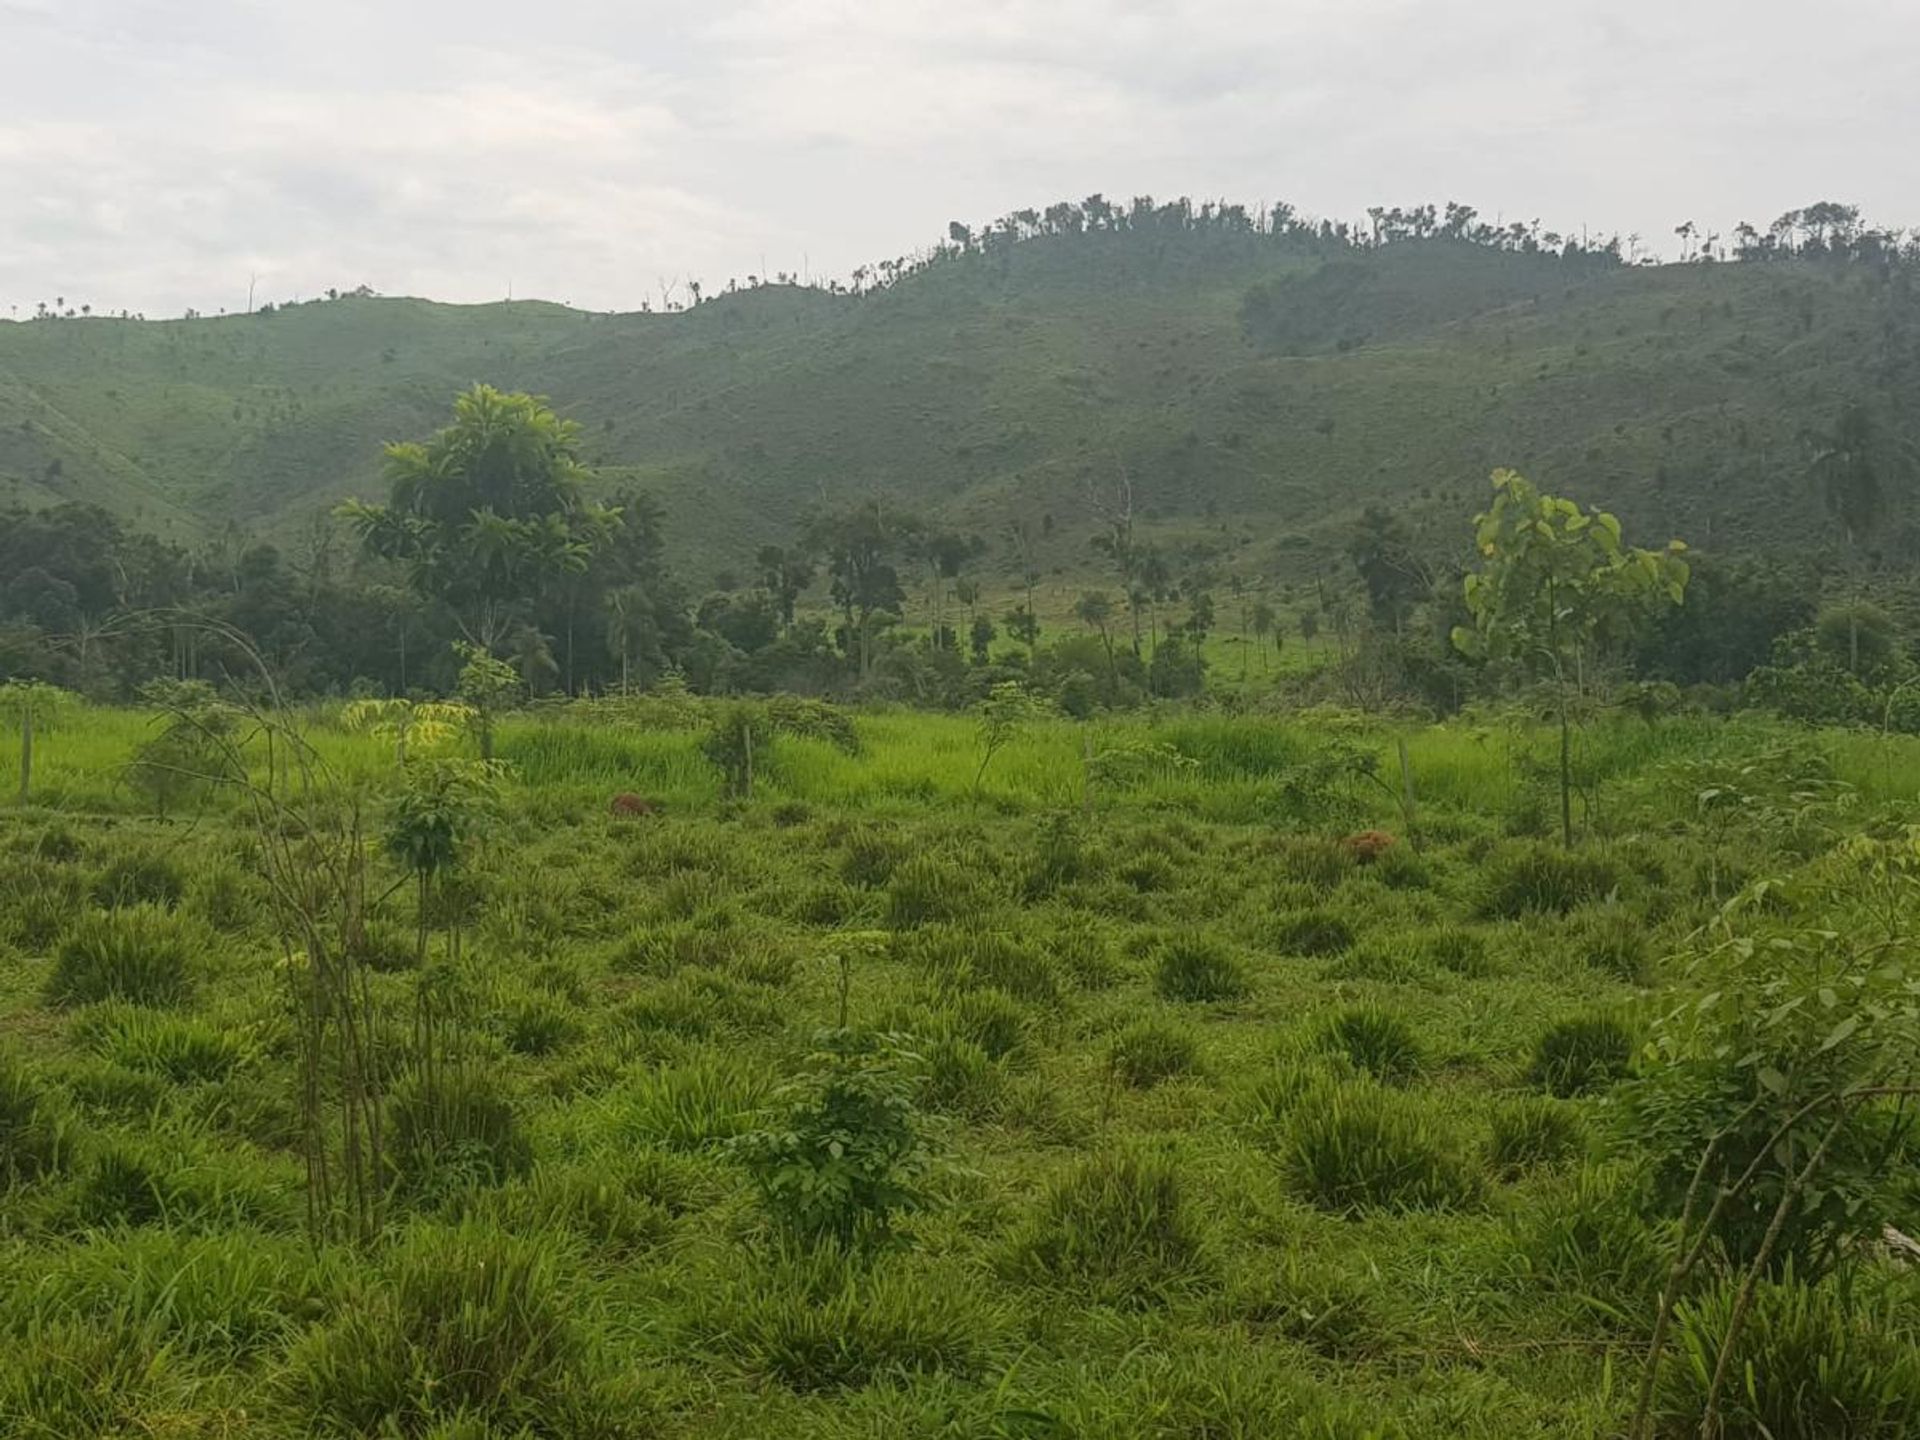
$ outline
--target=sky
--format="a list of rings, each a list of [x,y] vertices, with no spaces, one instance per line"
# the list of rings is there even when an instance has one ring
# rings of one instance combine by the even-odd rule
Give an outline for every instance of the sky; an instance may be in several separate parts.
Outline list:
[[[533,297],[616,310],[760,272],[834,276],[935,243],[948,226],[1093,193],[1290,202],[1310,214],[1358,219],[1369,204],[1471,202],[1488,218],[1540,219],[1548,229],[1637,233],[1668,254],[1682,220],[1724,230],[1823,198],[1857,202],[1880,225],[1920,225],[1920,0],[1604,0],[680,0],[326,0],[0,0],[0,320],[53,300],[159,315],[277,301],[355,285],[464,303]]]

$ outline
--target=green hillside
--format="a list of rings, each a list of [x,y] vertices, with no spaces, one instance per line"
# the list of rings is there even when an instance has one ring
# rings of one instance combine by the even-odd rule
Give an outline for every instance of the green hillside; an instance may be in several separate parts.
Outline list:
[[[1920,311],[1906,266],[1813,260],[1628,267],[1444,240],[1318,249],[1248,232],[1054,234],[942,260],[864,296],[762,286],[669,314],[596,315],[533,302],[466,307],[357,296],[248,316],[157,322],[87,319],[0,325],[0,498],[94,500],[181,539],[204,527],[284,531],[344,496],[377,492],[381,443],[438,426],[452,391],[477,380],[544,393],[587,428],[589,458],[658,492],[688,564],[735,564],[819,500],[881,492],[989,534],[1019,514],[1051,534],[1052,566],[1084,564],[1094,491],[1131,479],[1137,512],[1164,531],[1208,530],[1263,566],[1309,552],[1369,500],[1392,498],[1433,523],[1456,526],[1492,466],[1516,465],[1558,490],[1610,506],[1634,527],[1734,550],[1802,540],[1821,524],[1807,437],[1855,402],[1875,410],[1896,449],[1920,381]]]

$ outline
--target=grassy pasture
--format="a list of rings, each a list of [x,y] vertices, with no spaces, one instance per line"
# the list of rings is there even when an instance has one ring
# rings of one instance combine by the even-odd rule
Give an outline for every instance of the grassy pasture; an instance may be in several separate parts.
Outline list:
[[[87,708],[42,739],[32,808],[0,812],[0,1435],[49,1436],[1378,1437],[1613,1436],[1628,1421],[1670,1230],[1623,1108],[1654,1021],[1694,980],[1672,959],[1739,885],[1774,876],[1807,919],[1866,924],[1836,866],[1846,836],[1895,834],[1920,796],[1920,743],[1793,731],[1761,720],[1602,721],[1581,736],[1585,844],[1569,861],[1548,842],[1550,734],[1496,719],[1404,731],[1418,812],[1405,829],[1393,730],[1338,713],[1267,718],[1192,713],[1029,726],[985,769],[973,720],[889,710],[858,714],[859,753],[783,735],[761,757],[751,798],[725,799],[699,728],[578,707],[506,719],[502,813],[455,869],[459,953],[436,914],[424,973],[414,962],[414,890],[398,884],[377,909],[383,961],[366,978],[392,1068],[382,1104],[392,1156],[384,1230],[372,1245],[308,1244],[287,975],[245,810],[231,792],[160,821],[125,778],[155,716]],[[749,1182],[733,1137],[777,1123],[814,1040],[844,1010],[854,1030],[899,1034],[933,1164],[889,1243],[850,1255],[779,1230]],[[1765,1291],[1766,1325],[1856,1330],[1879,1388],[1782,1434],[1908,1435],[1920,1286],[1882,1263],[1861,1263],[1839,1312],[1826,1289]],[[431,974],[472,1087],[456,1113],[413,1107],[409,1025]],[[392,749],[318,709],[302,722],[317,754],[379,827],[397,771]],[[1763,762],[1783,780],[1729,820],[1700,812],[1705,785]],[[1677,1356],[1657,1398],[1663,1433],[1692,1433],[1694,1396]],[[1339,838],[1375,826],[1399,838],[1365,864]],[[1715,1291],[1682,1318],[1683,1342],[1710,1327]],[[616,819],[608,800],[631,791],[658,813]],[[377,857],[377,891],[404,876]]]

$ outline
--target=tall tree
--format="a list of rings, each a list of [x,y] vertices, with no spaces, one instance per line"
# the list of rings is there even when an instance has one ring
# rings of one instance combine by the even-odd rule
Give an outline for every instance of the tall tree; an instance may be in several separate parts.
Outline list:
[[[833,599],[844,615],[843,648],[863,681],[871,676],[877,636],[884,627],[897,622],[906,598],[895,562],[902,557],[908,538],[922,530],[917,521],[890,513],[879,500],[870,500],[847,510],[817,515],[808,522],[806,532],[810,548],[825,557]]]
[[[454,400],[454,422],[427,441],[390,444],[385,458],[390,500],[382,507],[353,501],[341,507],[370,553],[402,563],[415,591],[447,606],[464,636],[491,654],[557,577],[585,569],[618,521],[614,513],[586,502],[583,492],[588,473],[578,456],[579,428],[535,397],[477,385]]]

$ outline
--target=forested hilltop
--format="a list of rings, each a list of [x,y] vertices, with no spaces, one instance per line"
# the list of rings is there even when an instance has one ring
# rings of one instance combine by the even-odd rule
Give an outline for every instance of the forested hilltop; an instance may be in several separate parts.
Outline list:
[[[1312,655],[1318,683],[1344,701],[1456,708],[1479,682],[1450,640],[1488,473],[1513,467],[1553,493],[1610,510],[1642,544],[1685,538],[1695,573],[1689,604],[1608,657],[1654,681],[1732,686],[1754,673],[1839,667],[1813,685],[1762,680],[1770,702],[1836,719],[1885,716],[1907,673],[1901,630],[1920,542],[1912,511],[1920,321],[1914,240],[1867,226],[1849,206],[1818,204],[1724,238],[1682,226],[1683,263],[1641,264],[1640,243],[1489,224],[1462,206],[1374,211],[1364,229],[1227,205],[1093,199],[966,227],[926,254],[857,272],[850,287],[757,276],[719,292],[669,286],[659,312],[600,316],[537,303],[458,308],[351,292],[241,315],[162,322],[94,317],[60,296],[38,322],[0,327],[0,465],[13,505],[0,544],[0,672],[120,696],[157,674],[220,680],[236,659],[219,626],[252,641],[294,694],[448,689],[458,640],[510,661],[534,695],[645,685],[676,671],[698,690],[858,694],[964,706],[1011,678],[1056,694],[1078,674],[1105,705],[1258,681]],[[490,475],[489,446],[514,454],[509,483]]]
[[[1683,264],[1633,264],[1641,243],[1490,224],[1462,206],[1378,211],[1363,229],[1232,206],[1091,199],[953,231],[935,250],[855,273],[851,287],[756,276],[739,286],[673,285],[652,313],[596,315],[536,302],[460,307],[350,293],[238,315],[151,322],[84,316],[71,296],[46,307],[59,321],[0,326],[0,493],[30,504],[84,500],[183,543],[235,526],[284,540],[345,494],[378,495],[382,444],[433,429],[452,393],[476,381],[547,396],[582,429],[608,490],[639,484],[660,500],[683,571],[744,566],[757,544],[781,541],[810,505],[883,495],[963,528],[988,529],[1009,513],[1056,522],[1052,564],[1084,562],[1089,484],[1128,474],[1142,518],[1168,525],[1223,526],[1263,547],[1321,542],[1370,501],[1450,514],[1463,483],[1510,464],[1635,523],[1722,549],[1804,544],[1821,511],[1806,475],[1811,437],[1830,433],[1847,405],[1862,404],[1893,438],[1910,437],[1920,344],[1910,240],[1866,226],[1848,206],[1817,204],[1723,238],[1682,227]]]

